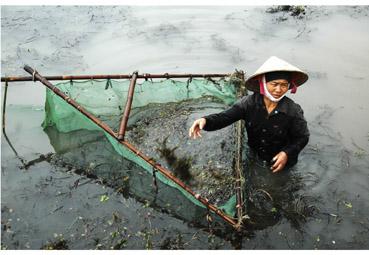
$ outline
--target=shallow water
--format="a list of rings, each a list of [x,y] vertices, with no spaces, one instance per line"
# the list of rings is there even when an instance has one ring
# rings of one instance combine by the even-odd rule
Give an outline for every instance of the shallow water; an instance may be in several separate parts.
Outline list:
[[[369,175],[369,128],[366,120],[369,115],[368,87],[369,37],[367,30],[369,23],[369,7],[307,7],[305,17],[293,17],[284,12],[266,13],[267,7],[210,7],[123,7],[23,7],[1,7],[2,75],[28,75],[22,70],[23,63],[35,67],[42,75],[71,74],[103,74],[130,73],[137,70],[142,73],[228,73],[238,69],[245,70],[250,75],[269,55],[276,55],[307,71],[310,75],[309,81],[298,90],[297,94],[289,96],[303,107],[311,132],[310,142],[301,155],[296,171],[303,177],[300,194],[314,198],[313,205],[318,209],[314,217],[309,217],[297,230],[285,216],[273,225],[254,231],[252,235],[229,242],[216,237],[217,246],[213,246],[208,234],[169,215],[150,208],[142,208],[142,203],[116,195],[115,199],[131,205],[134,209],[126,211],[126,224],[132,233],[150,227],[159,229],[157,234],[143,234],[127,240],[127,247],[134,249],[144,249],[149,244],[148,237],[155,236],[151,247],[159,249],[166,239],[167,222],[171,222],[171,232],[184,236],[182,241],[170,241],[175,244],[188,243],[181,248],[192,249],[208,248],[281,249],[368,249],[369,221],[367,214],[369,207],[368,191]],[[57,222],[72,222],[80,213],[82,218],[88,217],[85,207],[80,207],[77,214],[63,212],[54,217],[48,215],[47,221],[30,224],[29,208],[35,208],[40,195],[44,190],[50,202],[43,205],[50,211],[57,209],[59,201],[54,203],[55,188],[40,189],[47,186],[44,182],[51,176],[71,178],[70,186],[78,178],[59,171],[45,162],[31,167],[27,172],[18,169],[19,163],[2,137],[2,227],[7,224],[13,228],[2,231],[2,247],[39,249],[48,240],[58,239],[52,234],[62,232],[69,243],[69,248],[91,249],[96,247],[93,237],[103,240],[106,249],[118,242],[107,238],[107,234],[98,229],[88,238],[78,233],[85,242],[67,236],[69,230]],[[43,117],[44,89],[39,83],[11,83],[8,92],[7,127],[8,136],[20,155],[28,159],[36,158],[41,153],[53,152],[53,148],[40,125]],[[95,201],[96,216],[91,217],[91,223],[101,218],[107,221],[115,210],[121,210],[117,204],[112,203],[102,209],[98,200],[100,194],[114,191],[95,184],[86,184],[81,188],[92,189],[97,195],[95,200],[81,191],[67,201]],[[135,209],[145,214],[150,213],[157,219],[156,223],[136,217]],[[41,208],[33,210],[31,215],[42,218]],[[191,237],[199,232],[200,241]],[[17,216],[24,225],[15,224]],[[208,139],[205,132],[202,139]]]

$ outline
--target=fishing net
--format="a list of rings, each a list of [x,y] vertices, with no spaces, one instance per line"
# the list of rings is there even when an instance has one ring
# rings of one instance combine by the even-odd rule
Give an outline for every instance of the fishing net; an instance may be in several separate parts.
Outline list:
[[[170,171],[193,191],[206,199],[230,217],[235,217],[236,202],[234,169],[236,149],[235,142],[235,126],[230,126],[216,132],[203,133],[203,139],[191,140],[188,136],[188,130],[194,120],[205,115],[221,111],[235,102],[240,79],[226,77],[217,80],[209,79],[200,79],[178,80],[166,79],[158,81],[146,80],[137,82],[126,132],[125,139],[145,155]],[[46,96],[44,128],[58,156],[56,162],[72,169],[83,169],[83,173],[100,179],[125,195],[132,196],[148,205],[170,212],[183,219],[198,224],[206,224],[204,216],[211,215],[211,222],[222,222],[218,216],[209,210],[190,193],[155,169],[147,162],[49,89],[47,89]],[[130,80],[108,80],[71,81],[59,83],[54,86],[109,126],[117,134],[126,103]]]

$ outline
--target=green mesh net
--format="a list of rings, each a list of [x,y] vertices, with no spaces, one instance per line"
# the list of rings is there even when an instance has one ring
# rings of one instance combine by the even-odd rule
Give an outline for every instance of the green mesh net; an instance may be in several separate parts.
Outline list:
[[[207,199],[229,216],[234,217],[236,201],[234,187],[233,162],[235,153],[234,138],[234,127],[230,126],[219,132],[209,132],[209,139],[192,141],[188,137],[188,129],[195,118],[222,110],[235,102],[236,98],[237,83],[229,79],[210,80],[206,79],[176,80],[166,79],[159,81],[146,80],[141,83],[137,81],[125,139],[146,155],[171,171],[194,191]],[[140,200],[171,212],[183,219],[196,222],[203,221],[204,215],[211,214],[214,222],[221,222],[218,216],[206,209],[204,205],[184,189],[158,171],[153,176],[153,167],[77,110],[47,88],[45,110],[46,114],[43,125],[56,151],[63,159],[76,167],[79,166],[87,172],[105,180],[117,189],[127,189],[129,194]],[[88,80],[63,82],[55,85],[64,93],[108,125],[117,133],[127,98],[129,80]]]

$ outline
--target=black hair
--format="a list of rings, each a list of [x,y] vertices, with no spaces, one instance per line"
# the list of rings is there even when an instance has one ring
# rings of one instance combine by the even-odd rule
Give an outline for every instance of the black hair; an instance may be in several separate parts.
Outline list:
[[[274,72],[269,72],[265,74],[266,83],[273,80],[282,79],[288,80],[286,81],[290,82],[290,72],[282,71],[276,71]]]

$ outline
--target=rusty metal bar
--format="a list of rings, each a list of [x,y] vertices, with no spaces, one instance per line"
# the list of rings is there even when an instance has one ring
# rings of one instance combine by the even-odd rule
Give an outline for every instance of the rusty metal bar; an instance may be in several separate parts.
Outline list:
[[[135,86],[138,74],[137,70],[136,72],[133,73],[132,78],[130,82],[127,99],[126,102],[124,113],[121,121],[119,130],[118,135],[118,139],[120,140],[124,140],[124,138],[128,121],[131,109],[134,93]]]
[[[51,89],[54,93],[63,99],[69,104],[78,110],[96,124],[127,148],[143,159],[162,174],[185,190],[199,201],[205,206],[211,210],[232,226],[235,226],[236,224],[235,220],[224,213],[218,208],[208,202],[207,199],[201,197],[197,195],[188,187],[181,181],[175,177],[173,175],[170,171],[158,164],[153,160],[144,155],[132,145],[126,141],[120,141],[114,132],[111,128],[88,112],[77,103],[73,100],[68,97],[61,91],[53,85],[45,78],[40,75],[37,71],[26,65],[24,69],[47,87]]]
[[[77,75],[55,76],[44,76],[44,78],[50,81],[53,80],[79,80],[102,79],[131,79],[133,75],[121,74],[114,75]],[[166,78],[208,78],[212,77],[216,78],[218,77],[220,78],[225,77],[231,74],[140,74],[142,75],[137,75],[137,79],[143,79]],[[6,82],[6,81],[10,82],[29,81],[33,81],[32,77],[26,76],[28,77],[1,77],[1,82]]]

